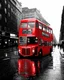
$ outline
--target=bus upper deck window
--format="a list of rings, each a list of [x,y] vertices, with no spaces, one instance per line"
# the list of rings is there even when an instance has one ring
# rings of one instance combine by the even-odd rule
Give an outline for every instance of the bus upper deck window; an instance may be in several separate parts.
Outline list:
[[[20,27],[23,28],[27,28],[27,23],[21,23]]]
[[[28,22],[28,28],[34,28],[35,24],[35,22]]]
[[[39,28],[40,29],[42,30],[42,27],[40,25]]]

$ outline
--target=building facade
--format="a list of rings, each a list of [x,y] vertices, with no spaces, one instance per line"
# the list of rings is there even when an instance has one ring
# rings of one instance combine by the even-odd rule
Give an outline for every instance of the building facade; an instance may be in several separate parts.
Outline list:
[[[12,46],[16,43],[17,43],[16,39],[17,41],[18,29],[19,23],[22,18],[22,5],[19,1],[18,3],[18,0],[0,0],[0,48],[6,48],[10,46]]]
[[[61,19],[61,25],[60,32],[60,36],[59,41],[64,40],[64,5],[63,8]]]

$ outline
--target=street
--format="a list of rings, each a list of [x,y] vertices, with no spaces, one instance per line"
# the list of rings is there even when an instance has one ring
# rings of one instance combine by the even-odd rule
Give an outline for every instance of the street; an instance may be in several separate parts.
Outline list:
[[[48,56],[45,57],[41,59],[41,70],[39,76],[34,77],[33,79],[36,80],[64,80],[64,61],[63,50],[59,48],[57,46],[53,48],[52,57]],[[24,77],[17,74],[16,75],[17,69],[17,61],[18,59],[17,54],[18,56],[17,51],[13,51],[17,58],[15,60],[14,55],[12,58],[8,58],[4,59],[3,60],[2,66],[3,64],[6,68],[2,67],[1,65],[0,70],[1,68],[1,67],[4,69],[2,70],[1,71],[0,75],[1,79],[2,77],[8,79],[8,77],[11,79],[15,79],[14,78],[16,79],[17,77],[17,80],[23,80],[27,79],[25,78]],[[12,55],[12,51],[11,50],[10,55]],[[6,74],[3,72],[7,71]],[[9,76],[5,76],[8,75],[9,75]]]

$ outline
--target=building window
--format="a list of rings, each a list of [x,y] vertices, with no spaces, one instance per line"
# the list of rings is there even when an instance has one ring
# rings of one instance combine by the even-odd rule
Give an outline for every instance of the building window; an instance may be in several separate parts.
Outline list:
[[[11,12],[13,12],[13,9],[11,7]]]
[[[8,2],[8,8],[10,8],[10,4]]]
[[[2,27],[0,24],[0,31]]]
[[[0,10],[2,6],[0,2]]]
[[[10,13],[8,11],[8,15],[10,18]]]
[[[0,14],[0,21],[2,18],[2,14]]]
[[[5,10],[5,15],[7,13],[7,9],[5,7],[4,12]]]
[[[7,18],[5,18],[5,22],[7,22]]]
[[[7,4],[7,1],[5,0],[5,4]]]

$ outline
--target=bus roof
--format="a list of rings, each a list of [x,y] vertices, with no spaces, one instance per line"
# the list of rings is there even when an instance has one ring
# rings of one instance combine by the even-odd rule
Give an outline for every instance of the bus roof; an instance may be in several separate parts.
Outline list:
[[[36,21],[38,19],[32,18],[28,18],[26,19],[22,19],[21,22],[25,22],[26,21],[27,22],[32,21]]]
[[[48,27],[51,25],[47,25],[41,21],[35,18],[25,18],[27,19],[23,19],[19,22],[26,22],[33,21],[37,21],[41,23],[47,27],[52,30],[52,28]]]

